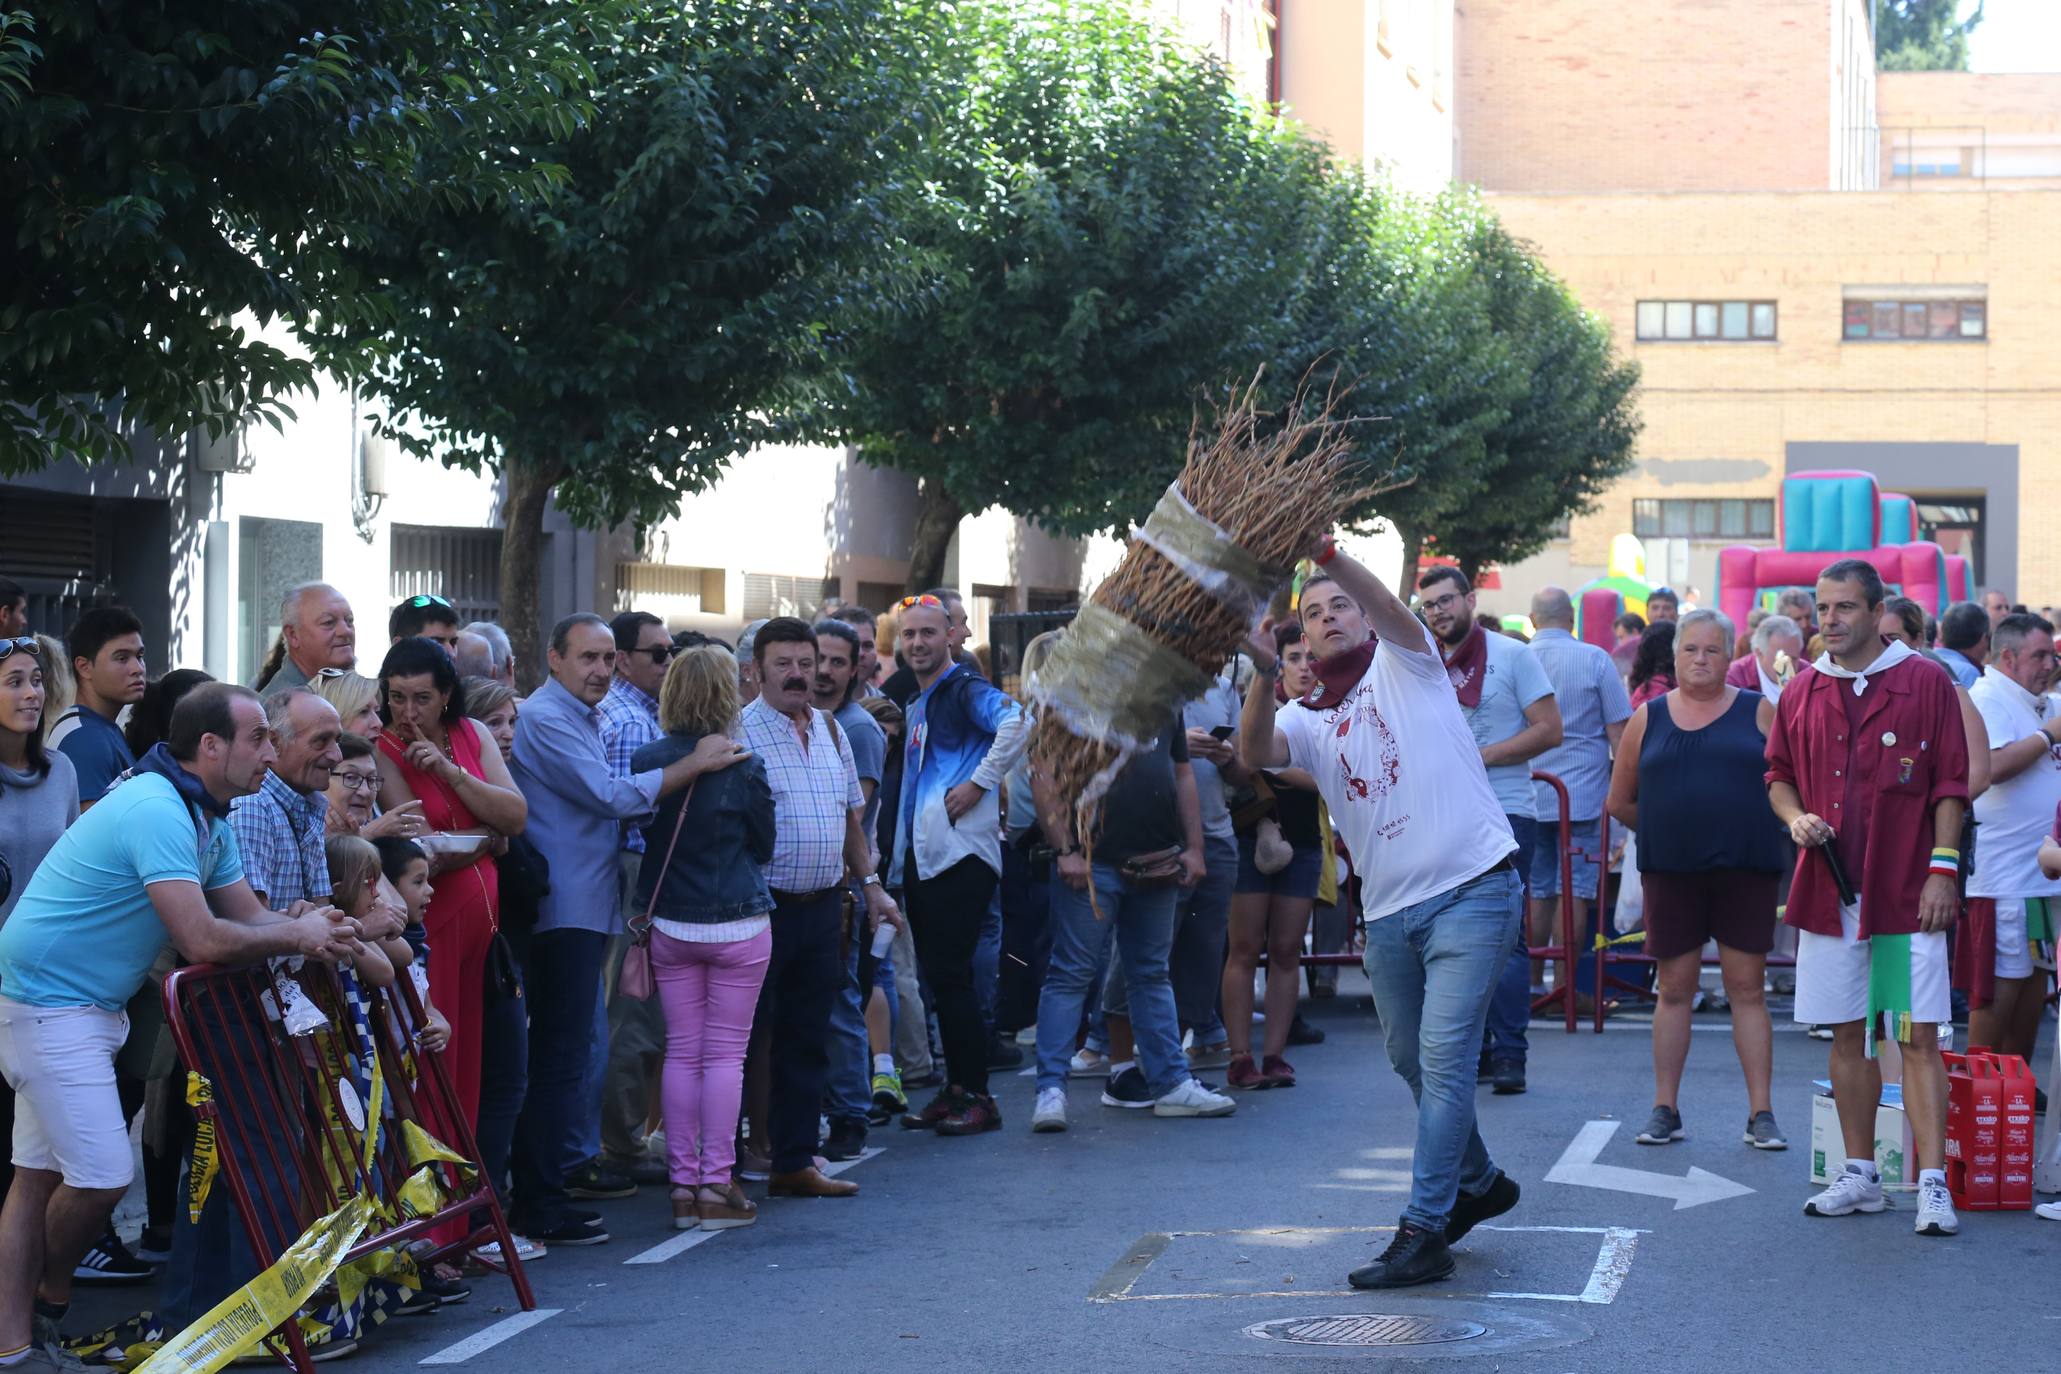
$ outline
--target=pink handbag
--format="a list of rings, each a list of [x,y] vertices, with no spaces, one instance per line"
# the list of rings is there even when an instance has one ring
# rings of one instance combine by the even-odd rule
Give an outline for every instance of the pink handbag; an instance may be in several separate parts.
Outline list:
[[[677,845],[694,789],[691,783],[682,800],[668,846],[646,910],[640,918],[632,918],[629,927],[632,943],[625,955],[618,977],[618,994],[638,1000],[648,1000],[656,993],[655,979],[650,960],[649,947],[653,915],[665,872],[669,867]]]

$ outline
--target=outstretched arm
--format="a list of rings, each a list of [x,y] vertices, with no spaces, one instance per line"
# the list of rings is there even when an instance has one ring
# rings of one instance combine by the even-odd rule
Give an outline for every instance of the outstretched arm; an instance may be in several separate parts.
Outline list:
[[[1342,589],[1358,603],[1375,634],[1386,643],[1406,651],[1430,654],[1433,650],[1423,627],[1404,602],[1371,571],[1340,550],[1321,566]]]

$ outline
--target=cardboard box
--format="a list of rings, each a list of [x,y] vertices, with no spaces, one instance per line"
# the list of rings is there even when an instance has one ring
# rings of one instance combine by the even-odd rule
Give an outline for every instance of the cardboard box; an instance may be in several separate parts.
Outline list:
[[[1912,1132],[1902,1104],[1900,1084],[1885,1084],[1876,1114],[1874,1157],[1885,1190],[1915,1191],[1916,1175]],[[1812,1105],[1811,1124],[1810,1183],[1824,1185],[1843,1168],[1847,1158],[1829,1081],[1817,1080]]]

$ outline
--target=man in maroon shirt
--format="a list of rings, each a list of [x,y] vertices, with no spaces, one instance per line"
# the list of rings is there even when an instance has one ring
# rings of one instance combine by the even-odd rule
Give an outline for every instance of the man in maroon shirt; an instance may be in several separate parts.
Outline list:
[[[1923,1235],[1954,1235],[1958,1226],[1944,1177],[1946,1078],[1935,1031],[1951,1017],[1946,934],[1958,906],[1959,840],[1967,795],[1967,739],[1950,678],[1902,644],[1879,633],[1884,587],[1874,566],[1849,558],[1827,566],[1816,584],[1817,609],[1826,651],[1783,691],[1767,744],[1769,801],[1801,850],[1785,917],[1799,932],[1795,1019],[1834,1026],[1830,1071],[1847,1157],[1846,1169],[1804,1209],[1815,1217],[1882,1211],[1885,1203],[1873,1156],[1874,1121],[1882,1080],[1871,1050],[1875,1017],[1886,1014],[1890,1033],[1903,1043],[1903,1095],[1920,1172],[1916,1230]]]

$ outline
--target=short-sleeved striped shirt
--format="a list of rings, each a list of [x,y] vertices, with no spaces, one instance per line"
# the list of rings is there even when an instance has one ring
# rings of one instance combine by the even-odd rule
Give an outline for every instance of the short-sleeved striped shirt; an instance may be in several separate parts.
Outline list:
[[[765,875],[771,888],[789,893],[812,892],[839,884],[845,873],[844,850],[848,811],[864,806],[852,750],[840,731],[834,738],[825,715],[812,707],[809,740],[805,748],[794,721],[757,698],[741,712],[740,742],[764,762],[775,803],[775,848]]]
[[[611,775],[617,778],[630,778],[635,774],[631,764],[637,750],[659,738],[658,705],[655,699],[625,678],[618,675],[598,706],[600,734]],[[645,848],[641,826],[625,822],[622,831],[623,849],[641,854]]]
[[[328,899],[331,889],[325,850],[327,799],[321,791],[304,796],[285,784],[276,773],[268,772],[256,793],[233,800],[229,823],[235,836],[245,877],[271,910],[284,912],[294,901]]]

